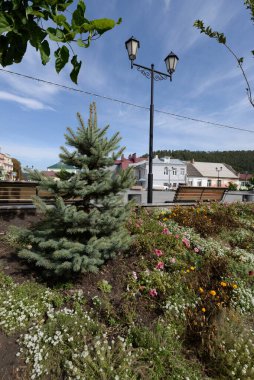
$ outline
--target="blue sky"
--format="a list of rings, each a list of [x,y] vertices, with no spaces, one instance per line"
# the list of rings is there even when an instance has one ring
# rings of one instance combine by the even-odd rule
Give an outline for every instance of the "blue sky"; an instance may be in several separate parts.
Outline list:
[[[150,81],[135,70],[131,70],[124,42],[133,35],[140,40],[140,47],[136,63],[147,66],[154,64],[157,70],[166,71],[164,59],[171,50],[179,56],[179,62],[172,80],[155,82],[155,92],[154,99],[155,109],[246,129],[254,130],[253,119],[254,110],[248,102],[245,92],[245,84],[236,63],[223,46],[201,34],[193,26],[195,19],[201,19],[216,30],[225,32],[228,38],[228,42],[238,55],[245,57],[245,68],[251,84],[253,84],[253,59],[249,51],[254,50],[253,41],[254,26],[241,0],[133,0],[123,1],[87,0],[87,15],[92,18],[108,17],[114,19],[123,18],[122,24],[95,41],[89,49],[74,48],[83,62],[79,77],[78,89],[137,104],[146,107],[150,106]],[[30,165],[42,170],[58,161],[59,146],[64,144],[64,134],[68,126],[75,129],[78,125],[76,113],[80,112],[86,122],[91,101],[96,101],[99,126],[110,124],[110,134],[120,131],[126,155],[135,152],[139,155],[148,152],[149,118],[149,111],[91,96],[80,94],[5,73],[0,70],[0,108],[1,112],[0,135],[0,145],[2,152],[10,154],[20,160],[23,166]],[[246,132],[215,127],[162,114],[155,113],[154,130],[154,149],[227,150],[242,150],[253,149],[254,134]],[[6,67],[6,69],[68,86],[75,87],[69,78],[70,67],[63,70],[59,75],[54,72],[54,61],[43,67],[35,51],[29,48],[22,64]]]

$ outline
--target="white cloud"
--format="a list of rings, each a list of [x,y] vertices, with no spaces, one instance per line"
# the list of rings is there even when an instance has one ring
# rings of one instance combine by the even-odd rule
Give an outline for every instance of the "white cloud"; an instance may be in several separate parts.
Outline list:
[[[5,91],[0,91],[0,99],[2,100],[14,102],[31,109],[36,110],[40,110],[44,109],[53,110],[53,108],[48,106],[37,100],[31,98],[27,98],[16,95],[13,94]]]

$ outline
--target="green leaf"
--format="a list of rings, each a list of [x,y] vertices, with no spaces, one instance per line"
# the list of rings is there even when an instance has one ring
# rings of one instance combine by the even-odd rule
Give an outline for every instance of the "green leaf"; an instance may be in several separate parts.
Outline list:
[[[82,33],[86,33],[92,31],[94,29],[94,25],[93,27],[92,23],[86,22],[82,24],[80,28],[80,31],[78,32]]]
[[[253,50],[251,52],[254,56],[254,50]]]
[[[57,29],[56,29],[49,27],[50,28],[46,28],[48,29],[46,30],[48,34],[50,39],[57,42],[63,42],[65,40],[65,36],[63,32],[61,30]]]
[[[68,2],[60,4],[58,4],[58,10],[63,12],[64,11],[73,3],[73,0],[69,0]]]
[[[238,61],[239,65],[243,64],[244,58],[242,57],[238,59]]]
[[[56,58],[55,65],[55,67],[58,74],[66,64],[68,62],[69,58],[69,51],[67,47],[66,46],[62,46],[62,47],[56,50],[54,54]]]
[[[78,41],[76,41],[78,45],[78,46],[83,47],[85,47],[86,46],[80,37],[79,39],[76,40]]]
[[[56,24],[62,26],[60,25],[64,25],[66,22],[66,17],[63,15],[55,15],[57,16],[53,16],[53,19]]]
[[[225,44],[226,42],[226,38],[224,34],[222,33],[218,33],[218,38],[217,38],[219,43]]]
[[[73,66],[73,68],[70,74],[70,77],[72,81],[76,84],[77,84],[77,78],[82,64],[81,60],[79,63],[77,60],[77,55],[74,55],[71,61],[71,62]]]
[[[79,0],[78,6],[82,9],[83,13],[84,14],[86,10],[86,6],[83,0]]]
[[[2,12],[1,14],[0,12],[0,34],[4,33],[5,32],[11,31],[12,29],[12,19]]]
[[[101,35],[107,31],[113,29],[115,25],[115,21],[110,19],[102,18],[104,19],[99,19],[91,21],[91,25],[92,24],[94,29]]]
[[[32,46],[33,46],[38,50],[41,43],[45,38],[47,35],[47,33],[42,30],[34,20],[29,20],[29,21],[27,24],[27,25],[32,32],[31,34],[30,32],[30,42]]]
[[[79,27],[85,22],[84,13],[84,5],[83,1],[79,1],[78,6],[77,4],[77,9],[73,12],[72,19],[72,24],[73,28],[78,27]]]
[[[26,8],[26,15],[33,15],[37,17],[44,18],[45,18],[45,17],[44,13],[41,12],[37,10],[34,10],[32,6],[30,6]]]
[[[41,56],[41,60],[43,65],[47,65],[46,64],[50,59],[50,48],[47,40],[44,40],[39,46],[39,48]]]

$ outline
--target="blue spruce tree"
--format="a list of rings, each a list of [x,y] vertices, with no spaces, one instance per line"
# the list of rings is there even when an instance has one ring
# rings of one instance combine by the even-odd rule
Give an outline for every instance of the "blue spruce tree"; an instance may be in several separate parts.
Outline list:
[[[133,177],[130,168],[117,174],[112,169],[114,162],[122,153],[125,148],[119,149],[119,143],[120,139],[118,132],[111,138],[105,137],[109,126],[102,129],[98,128],[97,123],[96,106],[94,102],[90,107],[90,117],[86,127],[79,113],[78,118],[80,125],[75,132],[71,128],[67,128],[66,144],[73,148],[69,151],[65,146],[61,148],[60,158],[63,163],[77,167],[77,172],[72,175],[61,174],[58,181],[44,177],[37,171],[31,172],[31,178],[39,183],[39,189],[48,191],[54,201],[53,205],[48,205],[39,196],[34,199],[35,206],[44,214],[43,221],[32,230],[26,230],[25,233],[28,243],[27,247],[18,252],[18,256],[42,268],[49,275],[66,276],[74,273],[95,272],[108,259],[112,258],[119,253],[128,248],[131,239],[125,227],[129,212],[129,205],[124,203],[120,192],[132,185]]]

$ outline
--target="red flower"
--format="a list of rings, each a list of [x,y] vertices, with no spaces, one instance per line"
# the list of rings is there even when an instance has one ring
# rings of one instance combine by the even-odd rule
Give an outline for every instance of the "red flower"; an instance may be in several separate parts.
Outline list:
[[[249,277],[250,276],[254,276],[254,271],[252,270],[248,272]]]
[[[157,257],[159,257],[163,255],[163,252],[161,250],[157,249],[155,249],[154,252]]]
[[[187,248],[190,248],[190,243],[189,239],[188,239],[184,237],[182,240],[182,241]]]
[[[156,268],[156,269],[160,269],[158,270],[164,269],[164,263],[161,261],[157,263]]]
[[[157,289],[150,289],[149,293],[151,297],[156,297],[158,294],[156,290]]]

